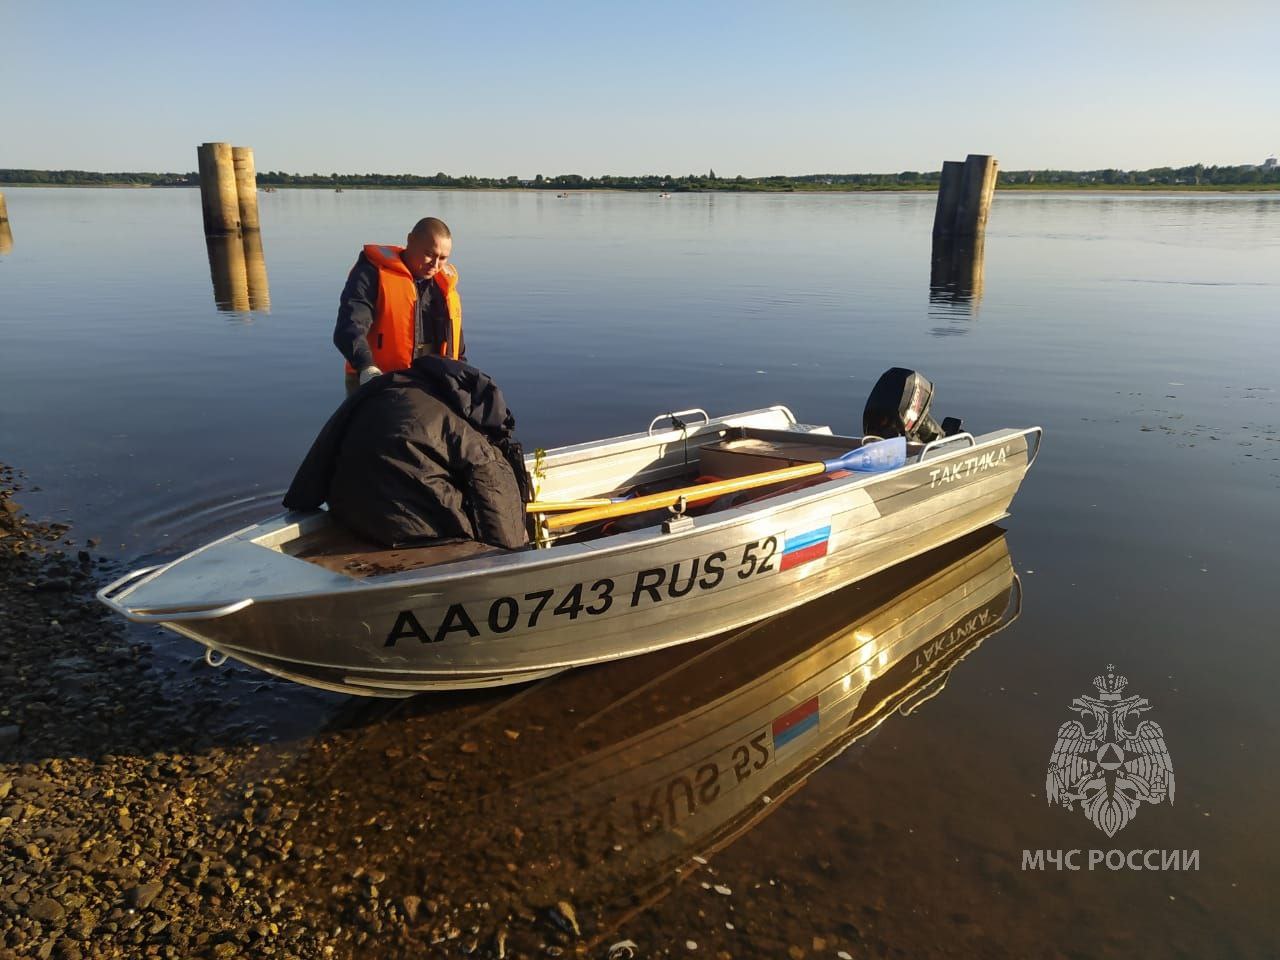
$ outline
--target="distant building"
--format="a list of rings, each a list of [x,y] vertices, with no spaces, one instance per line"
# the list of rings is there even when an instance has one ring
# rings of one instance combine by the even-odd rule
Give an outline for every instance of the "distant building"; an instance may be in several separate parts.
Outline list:
[[[1280,163],[1276,156],[1270,156],[1262,163],[1262,169],[1266,170],[1275,169]]]

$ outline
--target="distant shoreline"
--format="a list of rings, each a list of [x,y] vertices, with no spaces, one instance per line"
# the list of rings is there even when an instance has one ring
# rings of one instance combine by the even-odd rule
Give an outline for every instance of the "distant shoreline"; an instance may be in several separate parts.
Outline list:
[[[758,176],[719,176],[713,168],[704,174],[692,173],[682,176],[663,173],[587,176],[571,173],[525,178],[513,175],[503,177],[453,176],[442,171],[429,175],[402,173],[302,173],[279,170],[257,170],[257,187],[267,192],[282,189],[358,190],[363,189],[423,189],[552,191],[559,196],[598,190],[671,195],[683,193],[780,193],[937,192],[942,180],[942,170],[874,173],[818,173]],[[1165,166],[1139,170],[1112,168],[1073,170],[1047,168],[1018,170],[999,169],[996,180],[996,189],[1033,191],[1146,192],[1166,190],[1196,192],[1259,192],[1280,190],[1280,166],[1273,157],[1258,165],[1210,166],[1200,163],[1177,167]],[[0,169],[0,185],[199,187],[201,176],[198,171],[95,171],[72,169],[48,170],[12,167]]]
[[[669,187],[664,190],[594,185],[590,187],[479,186],[475,187],[422,185],[343,185],[341,192],[398,190],[409,191],[437,191],[549,193],[573,195],[595,193],[628,193],[646,195],[664,191],[672,196],[695,194],[793,194],[810,195],[856,193],[937,193],[937,184],[915,186],[826,185],[819,187],[753,187],[749,189],[736,189],[731,186],[685,188]],[[1280,183],[1240,184],[1057,184],[998,184],[997,192],[1094,193],[1270,193],[1280,191]],[[0,181],[0,189],[19,187],[41,189],[149,189],[166,190],[198,189],[198,184],[159,185],[128,183],[83,183],[73,184]],[[263,193],[267,186],[276,191],[336,191],[332,186],[316,184],[272,184],[258,187]]]

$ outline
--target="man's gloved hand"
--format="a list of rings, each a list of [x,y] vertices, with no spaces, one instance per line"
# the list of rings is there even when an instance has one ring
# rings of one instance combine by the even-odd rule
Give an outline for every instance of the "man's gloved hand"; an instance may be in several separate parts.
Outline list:
[[[359,384],[362,386],[372,379],[382,374],[381,368],[371,365],[362,369],[359,373]]]

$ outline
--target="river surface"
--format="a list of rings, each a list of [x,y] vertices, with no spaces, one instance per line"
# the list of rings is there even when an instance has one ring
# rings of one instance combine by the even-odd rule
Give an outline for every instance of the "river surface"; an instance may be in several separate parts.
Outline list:
[[[998,194],[979,269],[932,264],[933,195],[673,195],[525,192],[284,191],[261,195],[261,249],[205,245],[196,190],[6,189],[13,243],[0,261],[0,458],[28,475],[22,503],[128,564],[175,553],[270,514],[315,434],[344,394],[339,358],[330,341],[338,294],[362,242],[399,242],[418,216],[439,215],[453,227],[471,360],[503,385],[527,450],[638,430],[661,412],[701,406],[715,414],[784,403],[803,421],[857,433],[868,389],[888,366],[918,368],[936,383],[935,416],[962,415],[969,430],[1040,424],[1044,449],[1014,503],[1005,534],[968,542],[784,622],[710,644],[697,661],[646,658],[503,693],[429,699],[359,722],[340,761],[292,733],[289,777],[300,799],[315,780],[316,845],[362,846],[396,885],[445,854],[476,853],[464,873],[474,899],[575,902],[594,956],[630,938],[641,955],[832,956],[1262,957],[1279,955],[1280,832],[1275,831],[1279,598],[1275,554],[1280,512],[1280,195]],[[1177,780],[1173,802],[1143,803],[1114,838],[1046,797],[1046,770],[1072,706],[1113,663],[1159,724]],[[839,715],[842,732],[805,733],[751,746],[760,717],[822,678],[769,651],[784,647],[807,663],[866,623],[903,626],[900,658]],[[431,853],[345,835],[361,815],[413,834],[420,809],[453,810]],[[277,687],[278,698],[317,708],[331,726],[350,706]],[[531,795],[559,832],[537,836],[519,797]],[[1151,869],[1146,850],[1191,855],[1187,869]],[[187,642],[144,630],[172,658],[195,658]],[[490,863],[507,827],[534,839]],[[635,690],[644,691],[615,731],[603,720]],[[304,894],[321,907],[339,887],[326,878]],[[1141,853],[1129,862],[1089,862],[1090,850]],[[641,760],[608,753],[609,744],[649,744]],[[411,762],[420,752],[433,767],[431,791]],[[1054,854],[1075,850],[1079,870],[1057,869]]]

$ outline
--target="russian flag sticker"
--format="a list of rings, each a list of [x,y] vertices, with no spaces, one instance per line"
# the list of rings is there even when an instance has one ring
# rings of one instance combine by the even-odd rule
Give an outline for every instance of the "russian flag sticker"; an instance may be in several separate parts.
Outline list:
[[[817,728],[819,724],[819,698],[815,696],[772,721],[772,733],[775,751],[780,752],[807,731]]]
[[[829,525],[794,535],[789,533],[785,537],[785,546],[781,559],[780,570],[786,570],[827,555],[831,527]]]

